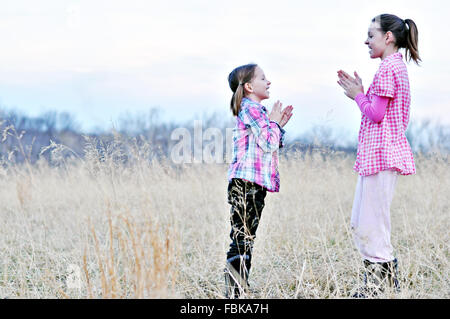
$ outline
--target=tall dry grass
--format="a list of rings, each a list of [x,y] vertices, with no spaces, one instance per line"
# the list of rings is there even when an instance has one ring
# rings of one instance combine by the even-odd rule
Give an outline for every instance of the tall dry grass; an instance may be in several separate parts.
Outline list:
[[[95,141],[87,139],[84,158],[57,156],[71,151],[55,143],[43,152],[52,152],[52,166],[43,160],[34,165],[18,165],[4,160],[0,170],[0,298],[223,298],[223,271],[229,240],[229,206],[226,201],[226,165],[195,164],[173,167],[169,162],[150,160],[150,146],[126,142],[118,134],[114,143],[99,148]],[[349,227],[350,213],[357,176],[352,170],[353,157],[342,154],[327,154],[316,151],[307,155],[293,154],[280,160],[281,190],[279,194],[268,194],[255,244],[253,267],[250,278],[251,292],[247,298],[347,298],[359,284],[358,275],[362,269],[361,260],[353,244]],[[392,240],[399,263],[403,291],[396,295],[384,294],[382,298],[449,298],[449,270],[450,178],[447,155],[416,156],[417,174],[399,178],[392,208]]]

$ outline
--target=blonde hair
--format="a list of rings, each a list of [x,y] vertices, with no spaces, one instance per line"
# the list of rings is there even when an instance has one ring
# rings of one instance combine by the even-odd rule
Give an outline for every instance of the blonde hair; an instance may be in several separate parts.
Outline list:
[[[244,84],[249,82],[253,79],[255,71],[257,64],[246,64],[236,68],[229,74],[228,78],[229,86],[233,93],[230,104],[230,108],[234,116],[238,116],[240,109],[242,100],[245,95]]]

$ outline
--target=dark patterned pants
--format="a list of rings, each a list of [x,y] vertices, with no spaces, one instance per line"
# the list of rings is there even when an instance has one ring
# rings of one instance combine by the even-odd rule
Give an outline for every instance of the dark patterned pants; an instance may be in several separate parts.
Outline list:
[[[232,179],[228,187],[228,202],[231,206],[230,214],[231,228],[230,237],[232,241],[227,254],[227,260],[228,264],[233,266],[236,271],[238,271],[243,278],[247,278],[251,265],[252,251],[256,233],[264,206],[264,202],[267,192],[265,188],[257,184],[240,179]]]

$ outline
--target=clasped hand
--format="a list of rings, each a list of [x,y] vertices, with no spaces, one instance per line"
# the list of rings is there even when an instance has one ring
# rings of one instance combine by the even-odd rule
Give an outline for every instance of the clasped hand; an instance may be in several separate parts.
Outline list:
[[[364,93],[364,89],[363,87],[362,80],[356,72],[354,72],[355,78],[352,77],[344,71],[340,70],[338,72],[338,76],[339,80],[337,82],[344,90],[345,95],[352,99],[356,99],[354,98],[360,93]]]
[[[282,104],[280,101],[276,101],[274,105],[269,116],[269,120],[277,122],[281,127],[284,127],[290,119],[292,115],[293,106],[291,105],[288,106],[283,109],[282,108]]]

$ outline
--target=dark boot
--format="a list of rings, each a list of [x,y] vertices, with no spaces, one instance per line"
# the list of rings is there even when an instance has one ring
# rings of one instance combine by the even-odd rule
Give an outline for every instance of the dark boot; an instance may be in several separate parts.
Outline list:
[[[365,269],[364,274],[364,286],[358,289],[356,293],[351,296],[354,298],[365,298],[377,296],[381,292],[382,292],[388,287],[392,289],[396,292],[400,292],[400,287],[398,279],[398,264],[397,259],[392,260],[394,261],[380,263],[364,260],[364,265]]]
[[[382,274],[383,270],[382,266],[378,263],[374,263],[367,261],[369,260],[364,260],[363,286],[358,288],[356,292],[352,296],[352,298],[367,298],[376,296],[380,290],[382,279]]]
[[[224,269],[225,281],[225,297],[229,299],[237,299],[243,295],[243,294],[248,293],[248,281],[250,266],[249,259],[239,255],[231,261],[227,261],[225,271]]]
[[[390,287],[394,292],[399,293],[400,291],[400,284],[398,278],[399,277],[398,272],[398,263],[397,259],[393,259],[395,260],[389,262],[383,263],[383,267],[385,274],[385,279],[388,287]]]

